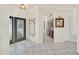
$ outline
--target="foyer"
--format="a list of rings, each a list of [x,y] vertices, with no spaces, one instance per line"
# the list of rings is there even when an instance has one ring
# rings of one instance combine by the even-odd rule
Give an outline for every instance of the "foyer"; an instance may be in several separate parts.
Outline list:
[[[47,4],[4,4],[0,5],[0,55],[79,55],[79,19],[78,21],[79,17],[79,5],[77,4],[78,5],[72,4],[49,4],[51,5]]]

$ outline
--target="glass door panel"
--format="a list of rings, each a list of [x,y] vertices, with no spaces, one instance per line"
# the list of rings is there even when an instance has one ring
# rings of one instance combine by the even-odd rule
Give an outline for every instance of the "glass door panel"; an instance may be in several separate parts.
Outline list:
[[[17,39],[23,38],[24,36],[24,20],[17,20]]]

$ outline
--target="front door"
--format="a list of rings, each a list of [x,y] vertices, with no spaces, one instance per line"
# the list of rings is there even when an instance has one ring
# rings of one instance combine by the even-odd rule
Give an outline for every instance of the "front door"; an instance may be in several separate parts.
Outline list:
[[[10,40],[10,44],[23,40],[27,39],[26,38],[26,19],[24,18],[16,17],[10,16],[10,17],[12,21],[12,40]]]

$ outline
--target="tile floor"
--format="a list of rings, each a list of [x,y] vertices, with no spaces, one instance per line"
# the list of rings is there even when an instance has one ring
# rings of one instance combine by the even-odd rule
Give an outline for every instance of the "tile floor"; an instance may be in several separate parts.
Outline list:
[[[76,42],[68,42],[70,41],[59,43],[54,43],[53,39],[52,39],[48,37],[46,38],[45,38],[43,42],[45,43],[41,44],[38,44],[33,42],[29,40],[25,40],[11,45],[10,48],[10,55],[78,55],[78,53],[76,51]]]

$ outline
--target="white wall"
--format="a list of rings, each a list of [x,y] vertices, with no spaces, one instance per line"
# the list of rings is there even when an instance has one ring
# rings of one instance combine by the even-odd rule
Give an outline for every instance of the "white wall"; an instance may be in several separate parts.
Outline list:
[[[76,12],[76,25],[77,23],[76,27],[75,31],[76,30],[77,42],[77,51],[79,54],[79,7]]]
[[[72,24],[71,26],[73,18],[71,17],[66,17],[63,19],[65,19],[64,23],[65,21],[64,26],[64,31],[65,31],[64,35],[64,39],[67,41],[72,41]]]
[[[8,54],[9,50],[9,5],[0,5],[0,54]]]
[[[77,41],[77,27],[76,29],[77,23],[77,7],[74,11],[73,16],[73,20],[71,26],[72,30],[72,34],[71,32],[72,35],[72,37],[71,41]]]

